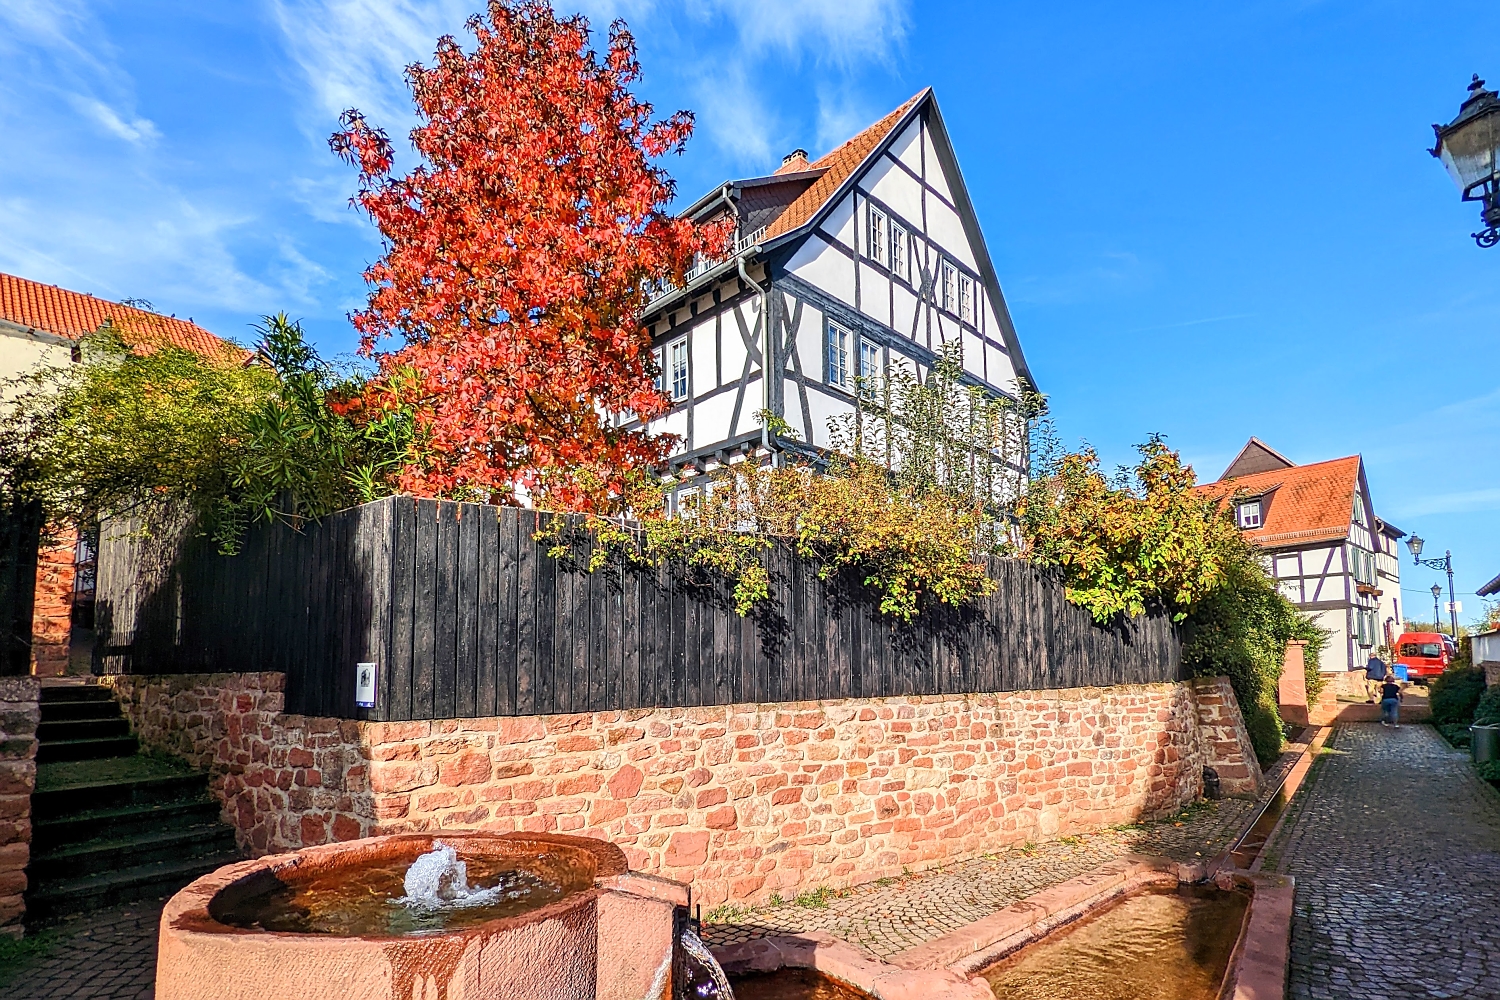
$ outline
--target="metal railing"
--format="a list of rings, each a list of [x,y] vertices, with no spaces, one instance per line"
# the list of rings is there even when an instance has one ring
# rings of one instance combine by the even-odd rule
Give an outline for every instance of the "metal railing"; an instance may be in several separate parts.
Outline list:
[[[763,226],[758,229],[735,240],[731,252],[723,257],[709,258],[699,254],[693,266],[685,275],[685,284],[681,286],[665,280],[656,283],[648,292],[648,304],[653,303],[691,284],[694,280],[715,267],[732,259],[751,247],[756,245],[764,238],[767,227]]]

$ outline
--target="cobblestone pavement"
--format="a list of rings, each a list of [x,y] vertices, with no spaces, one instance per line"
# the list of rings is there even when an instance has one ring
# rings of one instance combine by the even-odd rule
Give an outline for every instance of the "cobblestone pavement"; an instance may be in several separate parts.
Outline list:
[[[108,908],[74,920],[60,922],[45,931],[46,953],[26,960],[18,974],[0,968],[0,996],[13,1000],[152,1000],[154,989],[158,922],[164,899]]]
[[[1294,1000],[1500,998],[1500,904],[1500,794],[1478,779],[1465,754],[1453,750],[1432,728],[1420,724],[1391,730],[1377,724],[1342,725],[1329,742],[1267,852],[1265,868],[1293,875],[1297,881],[1289,995]]]
[[[887,957],[956,929],[1044,889],[1080,875],[1112,859],[1128,853],[1151,854],[1186,862],[1211,857],[1227,848],[1254,807],[1248,800],[1227,799],[1193,806],[1172,819],[999,852],[970,861],[835,893],[808,893],[793,902],[747,910],[723,909],[705,917],[704,940],[711,945],[729,944],[771,934],[822,930]]]

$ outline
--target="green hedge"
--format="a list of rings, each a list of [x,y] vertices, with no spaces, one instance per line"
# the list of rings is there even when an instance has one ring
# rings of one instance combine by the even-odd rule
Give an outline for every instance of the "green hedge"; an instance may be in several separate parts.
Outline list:
[[[1476,710],[1485,692],[1484,671],[1470,667],[1451,666],[1432,683],[1429,690],[1430,706],[1434,723],[1444,724],[1467,725],[1474,720]]]

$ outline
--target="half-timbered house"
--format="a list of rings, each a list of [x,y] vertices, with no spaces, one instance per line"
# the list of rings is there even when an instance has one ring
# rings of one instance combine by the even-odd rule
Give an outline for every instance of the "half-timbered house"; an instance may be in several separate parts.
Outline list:
[[[1392,645],[1402,628],[1398,543],[1405,533],[1376,516],[1361,456],[1357,455],[1299,466],[1253,436],[1218,481],[1205,488],[1232,499],[1237,524],[1263,553],[1265,566],[1287,598],[1332,633],[1319,665],[1323,671],[1339,672],[1364,663],[1375,648]]]
[[[923,379],[946,343],[962,347],[963,378],[996,399],[1017,397],[1034,386],[933,92],[928,88],[838,148],[813,161],[797,149],[771,175],[728,181],[685,210],[695,220],[735,219],[734,253],[696,266],[683,287],[659,288],[643,319],[651,327],[662,387],[675,405],[650,427],[681,438],[668,464],[681,492],[697,473],[737,460],[779,461],[791,453],[813,458],[829,446],[829,420],[852,413],[861,387],[900,366]],[[1020,475],[1026,458],[1022,450],[1004,460]]]

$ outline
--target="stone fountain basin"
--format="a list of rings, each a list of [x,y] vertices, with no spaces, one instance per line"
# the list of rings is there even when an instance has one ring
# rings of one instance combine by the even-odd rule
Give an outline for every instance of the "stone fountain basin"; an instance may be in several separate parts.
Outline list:
[[[601,840],[544,834],[501,834],[447,830],[434,833],[392,835],[315,847],[226,866],[193,882],[170,899],[161,917],[156,985],[157,1000],[290,1000],[314,996],[356,1000],[643,1000],[670,996],[675,907],[687,904],[686,886],[630,872],[620,849]],[[544,852],[566,864],[574,892],[527,913],[440,933],[405,937],[341,936],[276,932],[234,927],[215,919],[243,898],[265,890],[268,878],[286,881],[347,866],[414,860],[440,839],[466,858],[528,858]]]

